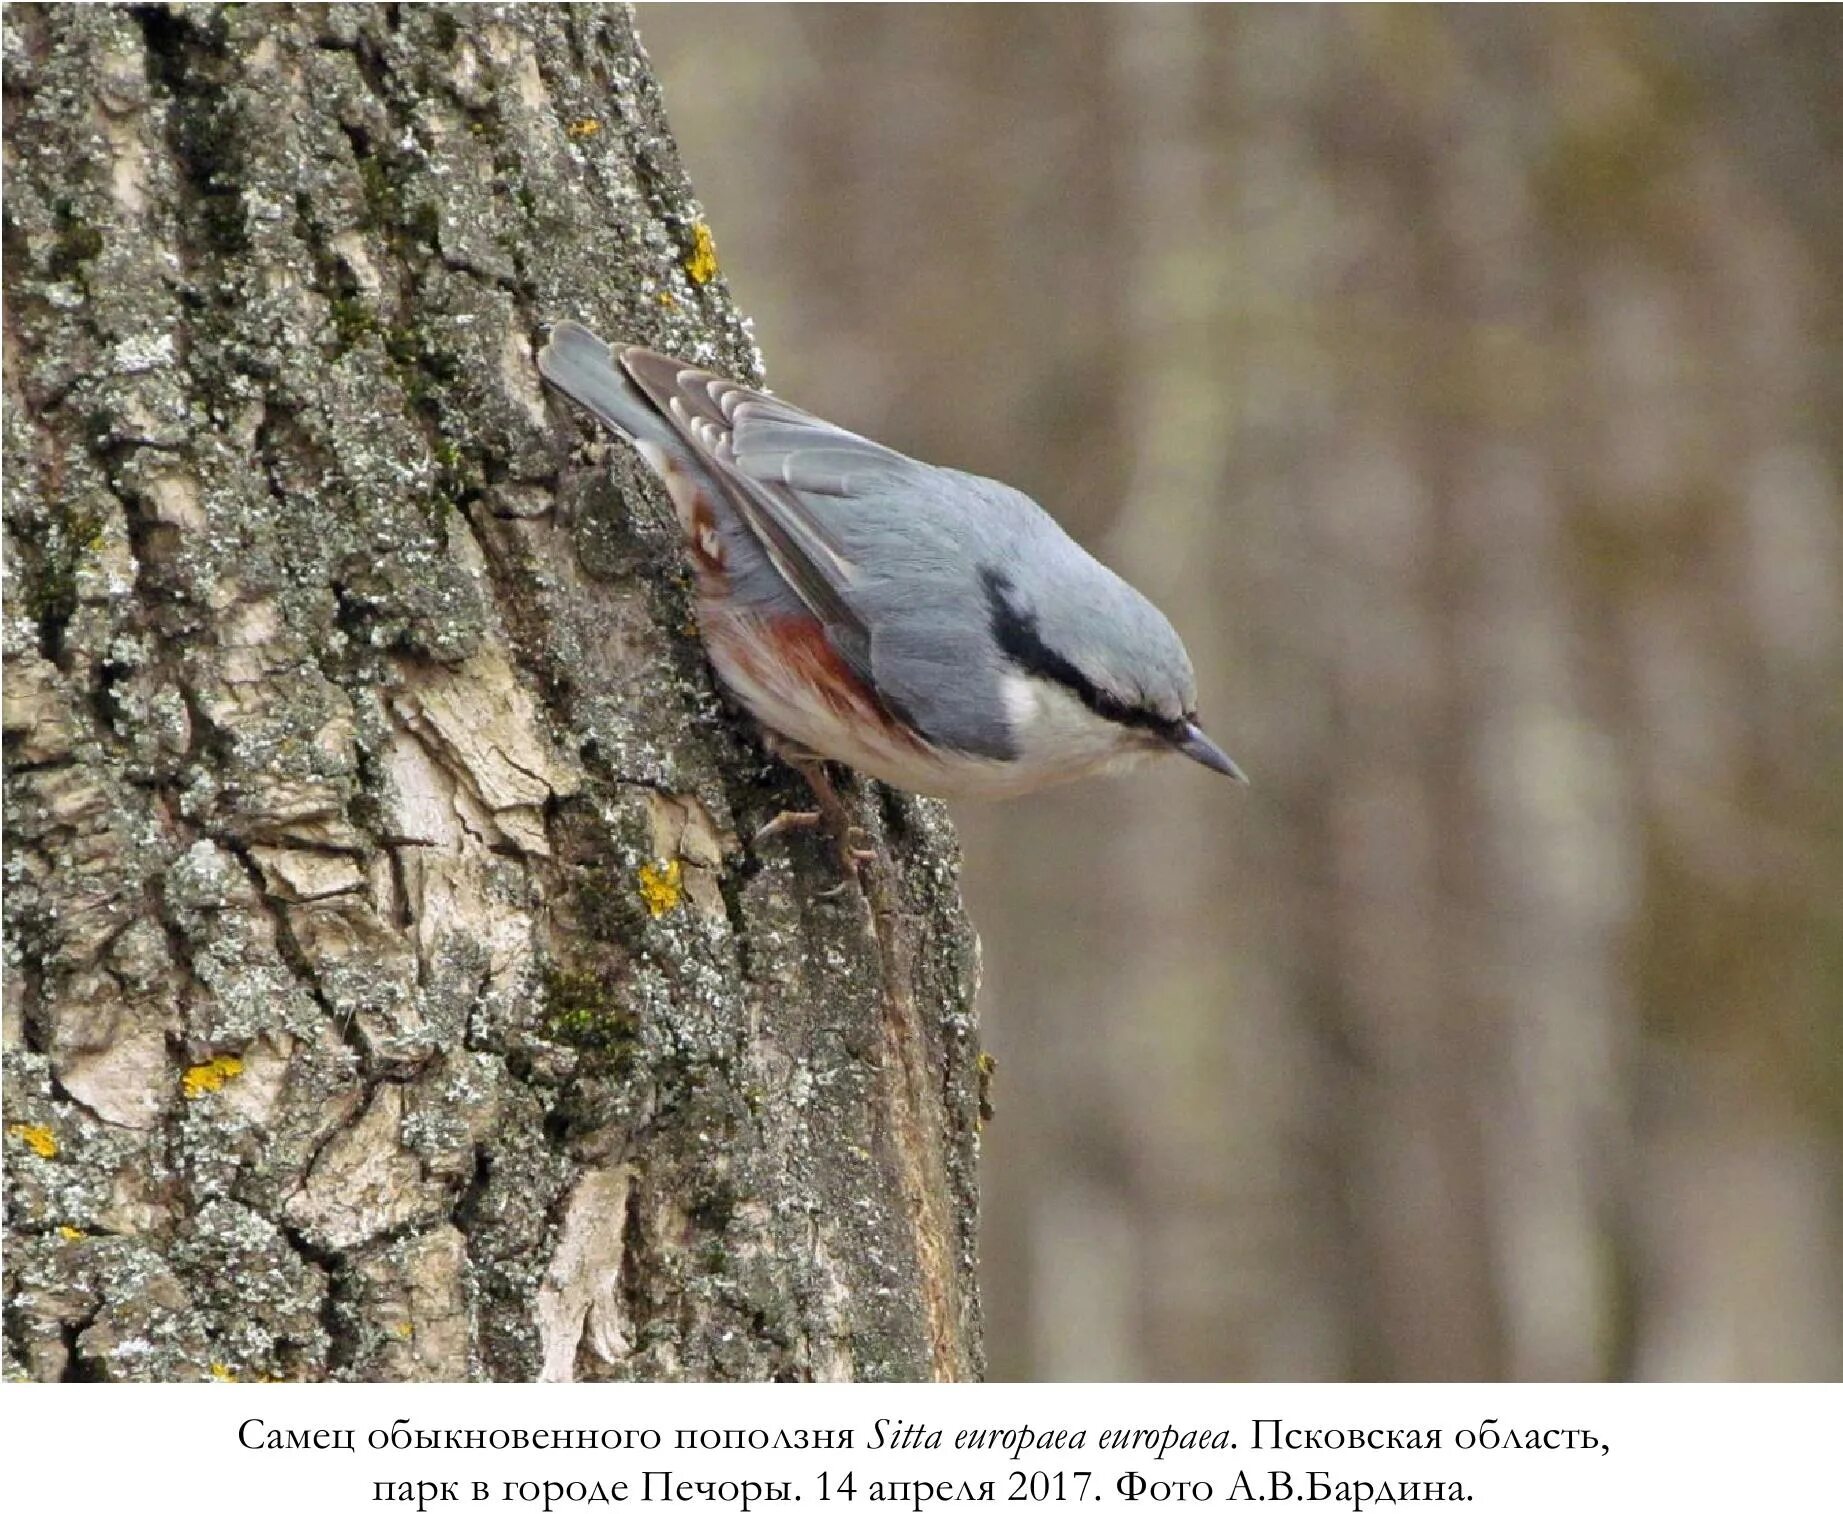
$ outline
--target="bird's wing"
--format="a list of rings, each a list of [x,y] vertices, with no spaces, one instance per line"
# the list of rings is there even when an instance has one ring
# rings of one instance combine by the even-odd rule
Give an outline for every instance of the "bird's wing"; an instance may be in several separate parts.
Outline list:
[[[832,425],[775,398],[645,348],[628,347],[620,361],[634,383],[683,438],[792,590],[825,627],[835,648],[859,676],[873,686],[870,630],[850,600],[860,572],[835,536],[801,498],[802,492],[848,500],[867,484],[915,464],[901,455]]]
[[[916,466],[912,459],[816,417],[773,396],[753,395],[738,408],[734,441],[737,466],[751,478],[767,484],[783,484],[798,491],[842,499],[862,496],[871,486]]]

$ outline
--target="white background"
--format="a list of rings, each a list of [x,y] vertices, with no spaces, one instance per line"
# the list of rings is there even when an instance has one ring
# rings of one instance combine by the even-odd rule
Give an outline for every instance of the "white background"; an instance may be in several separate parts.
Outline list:
[[[806,1514],[909,1509],[870,1500],[872,1480],[994,1478],[1005,1514],[1057,1507],[1004,1501],[1010,1469],[1093,1472],[1088,1503],[1119,1512],[1177,1506],[1119,1497],[1115,1479],[1135,1470],[1148,1479],[1209,1479],[1222,1507],[1238,1470],[1265,1494],[1271,1469],[1291,1471],[1299,1508],[1350,1509],[1343,1499],[1308,1500],[1310,1472],[1377,1485],[1459,1480],[1476,1510],[1801,1510],[1839,1507],[1836,1449],[1843,1420],[1843,1391],[1834,1386],[1507,1385],[1105,1386],[344,1385],[8,1386],[0,1394],[0,1444],[13,1508],[312,1511],[403,1508],[374,1498],[374,1482],[452,1481],[465,1507],[476,1479],[492,1484],[486,1508],[543,1508],[542,1502],[502,1501],[505,1481],[629,1483],[629,1509],[737,1509],[735,1504],[641,1502],[643,1472],[667,1470],[684,1479],[790,1479]],[[371,1451],[365,1437],[407,1416],[413,1428],[658,1428],[658,1451]],[[1440,1452],[1253,1450],[1255,1418],[1280,1418],[1288,1429],[1442,1429]],[[680,1428],[851,1428],[852,1451],[677,1451]],[[1101,1430],[1171,1426],[1232,1430],[1239,1450],[1166,1455],[1097,1450]],[[1458,1450],[1453,1435],[1495,1416],[1498,1430],[1591,1429],[1611,1451]],[[953,1452],[956,1428],[1087,1428],[1087,1448],[1068,1452]],[[350,1428],[358,1450],[251,1450],[239,1445],[238,1426],[256,1416],[272,1429]],[[945,1432],[943,1451],[870,1450],[877,1418],[924,1423]],[[819,1504],[817,1473],[855,1474],[857,1500]],[[562,1500],[553,1508],[614,1508],[610,1503]],[[1386,1497],[1366,1507],[1403,1508]]]

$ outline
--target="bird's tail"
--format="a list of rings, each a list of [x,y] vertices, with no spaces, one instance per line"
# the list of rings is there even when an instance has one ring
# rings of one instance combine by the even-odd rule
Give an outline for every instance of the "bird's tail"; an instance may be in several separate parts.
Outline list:
[[[576,403],[641,446],[644,456],[647,444],[676,452],[682,449],[673,429],[629,378],[612,349],[587,328],[571,320],[557,322],[536,360],[543,377]]]

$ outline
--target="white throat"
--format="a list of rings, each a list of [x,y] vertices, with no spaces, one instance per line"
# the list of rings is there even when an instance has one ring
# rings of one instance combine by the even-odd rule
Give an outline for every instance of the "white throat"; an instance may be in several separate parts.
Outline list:
[[[1014,763],[1039,774],[1043,783],[1132,766],[1157,754],[1159,748],[1140,733],[1095,714],[1076,695],[1054,682],[1016,671],[1004,675],[1002,692],[1013,738],[1019,750]]]

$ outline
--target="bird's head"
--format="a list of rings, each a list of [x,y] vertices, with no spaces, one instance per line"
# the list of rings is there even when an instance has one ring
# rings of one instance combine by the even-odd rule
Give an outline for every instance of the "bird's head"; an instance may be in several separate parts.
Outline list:
[[[1020,759],[1073,774],[1132,765],[1153,755],[1174,751],[1245,784],[1246,776],[1198,725],[1195,674],[1180,638],[1159,610],[1119,577],[1078,549],[1047,572],[1031,575],[989,566],[980,574],[993,636],[1006,662],[1005,699]]]

